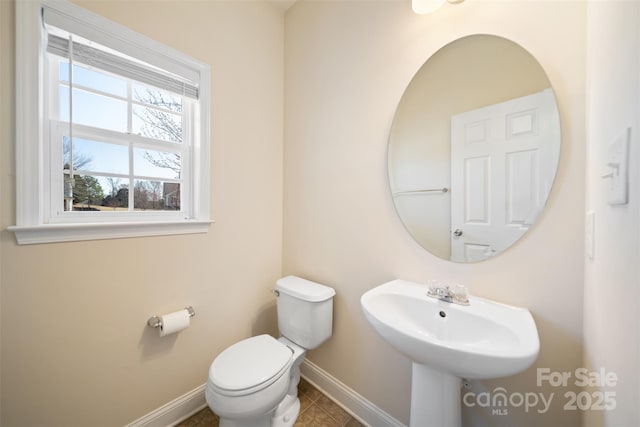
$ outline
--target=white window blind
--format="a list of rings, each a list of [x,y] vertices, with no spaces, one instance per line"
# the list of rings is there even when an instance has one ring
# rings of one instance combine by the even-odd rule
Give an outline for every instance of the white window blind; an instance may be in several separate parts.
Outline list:
[[[188,82],[170,74],[156,69],[122,55],[116,55],[105,50],[75,41],[73,37],[65,38],[49,33],[47,41],[47,52],[103,70],[127,78],[187,97],[198,99],[199,87],[197,82]]]
[[[63,31],[62,36],[70,34],[91,43],[82,43],[87,47],[95,46],[94,50],[84,50],[88,54],[83,58],[90,59],[92,54],[98,54],[102,58],[107,59],[100,51],[121,57],[118,61],[124,59],[132,62],[141,65],[149,71],[155,71],[170,76],[177,80],[197,87],[202,86],[201,65],[188,56],[167,48],[150,48],[149,42],[155,44],[152,40],[146,38],[126,28],[122,28],[117,32],[108,31],[94,21],[83,19],[78,19],[78,16],[68,12],[67,8],[59,8],[51,4],[42,4],[42,21],[47,32],[51,35],[51,29],[58,29]],[[79,54],[78,62],[82,61],[83,55]],[[78,40],[74,39],[73,51]],[[99,49],[100,45],[108,50]],[[49,46],[49,41],[44,42]],[[70,49],[67,44],[66,50]]]

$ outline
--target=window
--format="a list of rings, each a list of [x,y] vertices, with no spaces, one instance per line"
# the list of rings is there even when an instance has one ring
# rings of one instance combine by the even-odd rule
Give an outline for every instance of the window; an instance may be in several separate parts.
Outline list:
[[[13,227],[19,244],[120,237],[207,232],[209,224],[209,66],[197,61],[121,26],[67,2],[42,0],[16,2],[17,46],[17,225]]]

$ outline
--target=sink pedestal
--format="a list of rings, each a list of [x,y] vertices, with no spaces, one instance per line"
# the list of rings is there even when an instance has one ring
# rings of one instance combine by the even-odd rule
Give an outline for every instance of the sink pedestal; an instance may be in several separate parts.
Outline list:
[[[435,369],[423,364],[413,363],[412,368],[411,408],[410,417],[410,427],[461,427],[461,378],[452,375]]]

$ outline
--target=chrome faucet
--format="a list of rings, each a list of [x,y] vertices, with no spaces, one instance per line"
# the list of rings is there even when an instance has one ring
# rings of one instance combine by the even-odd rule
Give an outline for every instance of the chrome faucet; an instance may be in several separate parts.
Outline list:
[[[447,302],[462,305],[469,305],[468,291],[466,287],[462,285],[456,285],[455,290],[451,290],[449,286],[443,286],[439,281],[435,281],[429,284],[429,288],[426,295]]]

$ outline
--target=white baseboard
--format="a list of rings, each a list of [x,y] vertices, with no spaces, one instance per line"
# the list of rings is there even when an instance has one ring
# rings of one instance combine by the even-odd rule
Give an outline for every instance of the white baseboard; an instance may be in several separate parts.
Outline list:
[[[378,427],[407,427],[379,408],[310,361],[304,360],[301,366],[301,375],[308,381],[363,424]],[[179,397],[133,422],[124,427],[171,427],[175,425],[206,407],[205,392],[205,383],[195,389]]]
[[[175,425],[206,407],[205,392],[205,383],[195,389],[179,397],[157,409],[125,426],[126,427],[169,427]]]
[[[301,375],[308,381],[363,424],[370,426],[380,427],[384,426],[393,427],[406,427],[405,425],[369,401],[313,363],[305,359],[301,366]]]

